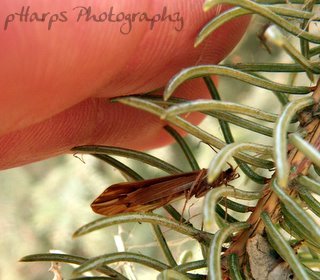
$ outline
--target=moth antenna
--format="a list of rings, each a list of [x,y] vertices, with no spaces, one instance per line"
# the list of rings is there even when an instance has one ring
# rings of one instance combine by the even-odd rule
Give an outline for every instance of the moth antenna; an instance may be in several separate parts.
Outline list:
[[[217,150],[211,145],[203,141],[199,141],[199,146],[201,144],[205,144],[211,148],[216,154],[217,152]]]
[[[233,168],[233,167],[228,161],[227,163],[230,169],[231,167],[232,171],[233,169],[235,170],[237,170]]]
[[[78,159],[83,163],[86,164],[86,163],[83,158],[83,156],[81,153],[81,157],[80,155],[79,157],[77,152],[73,154],[73,158],[74,157]]]
[[[269,54],[273,54],[272,53],[271,49],[267,43],[266,37],[265,36],[266,29],[267,30],[271,25],[272,24],[268,23],[263,26],[261,31],[259,32],[258,32],[257,36],[260,41],[261,44],[266,50]]]

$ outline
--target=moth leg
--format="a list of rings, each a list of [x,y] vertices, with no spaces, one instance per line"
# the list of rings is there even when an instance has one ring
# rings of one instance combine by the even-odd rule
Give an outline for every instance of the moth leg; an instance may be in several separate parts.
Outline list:
[[[186,190],[185,197],[186,195],[186,199],[182,210],[181,219],[182,219],[187,203],[193,195],[201,185],[201,182],[203,177],[205,173],[205,169],[202,169],[197,176],[195,180],[192,184],[190,188],[190,190]]]
[[[182,223],[182,222],[184,218],[183,219],[185,209],[188,201],[189,193],[186,189],[185,194],[186,199],[184,203],[184,204],[180,218],[180,223]],[[190,220],[186,219],[187,222],[190,222],[188,221]]]
[[[187,193],[186,199],[189,200],[195,194],[196,194],[198,190],[201,186],[202,178],[204,177],[206,170],[204,169],[202,169],[197,176],[195,180],[190,188],[190,189]]]

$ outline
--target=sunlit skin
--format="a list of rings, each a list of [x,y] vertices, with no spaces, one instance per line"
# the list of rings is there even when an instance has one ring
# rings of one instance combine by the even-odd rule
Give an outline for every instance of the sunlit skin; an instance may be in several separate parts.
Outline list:
[[[229,53],[241,38],[250,19],[245,16],[223,26],[199,47],[193,47],[195,37],[207,21],[226,8],[220,6],[206,14],[202,10],[203,0],[155,0],[64,1],[60,0],[52,1],[2,0],[0,4],[0,62],[0,120],[0,169],[13,167],[69,152],[71,147],[88,144],[113,145],[136,149],[149,149],[167,144],[172,140],[162,128],[164,123],[151,115],[126,106],[107,102],[110,97],[140,93],[164,87],[172,75],[189,66],[219,62]],[[151,31],[149,22],[138,22],[133,25],[131,31],[126,36],[120,32],[121,23],[110,24],[91,22],[77,22],[71,16],[72,8],[79,6],[90,6],[99,14],[112,5],[115,11],[121,11],[128,14],[138,10],[152,15],[161,12],[165,5],[169,13],[179,12],[184,19],[182,31],[177,31],[173,22],[158,22]],[[70,18],[64,22],[54,22],[48,31],[48,21],[40,22],[21,22],[18,17],[8,20],[8,15],[21,12],[21,6],[30,6],[31,12],[48,12],[52,14],[68,10]],[[204,82],[199,78],[188,82],[179,88],[176,95],[188,98],[209,98]],[[189,116],[188,120],[198,124],[202,120],[201,116],[194,114]]]

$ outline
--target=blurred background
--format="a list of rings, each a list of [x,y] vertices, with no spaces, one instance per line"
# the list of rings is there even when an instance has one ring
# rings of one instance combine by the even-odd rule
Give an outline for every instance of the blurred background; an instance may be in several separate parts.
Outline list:
[[[87,155],[83,156],[79,155],[80,159],[70,154],[17,168],[6,170],[0,172],[0,201],[1,209],[0,222],[1,228],[0,251],[0,279],[13,280],[19,279],[34,280],[53,279],[53,274],[48,271],[51,263],[19,263],[19,259],[25,255],[39,253],[46,253],[50,250],[56,250],[85,257],[90,257],[120,251],[121,244],[115,242],[114,235],[119,235],[127,251],[145,253],[158,259],[163,260],[157,249],[157,245],[150,226],[146,224],[127,224],[98,231],[77,239],[72,239],[72,233],[81,226],[100,217],[91,211],[90,204],[108,185],[124,180],[119,173],[112,167]],[[275,96],[270,92],[248,86],[235,80],[221,78],[219,85],[219,91],[223,100],[237,102],[269,110],[279,113],[280,105]],[[251,62],[290,61],[287,56],[279,57],[280,50],[271,46],[271,55],[257,37],[266,23],[256,19],[252,22],[250,30],[239,46],[228,59],[229,63]],[[201,258],[198,248],[194,248],[194,242],[164,229],[164,233],[173,247],[175,257],[189,257],[195,259]],[[191,169],[186,165],[184,157],[176,145],[150,152],[186,171]],[[214,153],[208,146],[202,143],[197,139],[189,137],[187,139],[198,159],[201,167],[207,167]],[[252,140],[254,134],[254,140],[264,143],[270,143],[270,139],[244,130],[236,127],[231,127],[237,141]],[[147,168],[132,161],[124,160],[135,170],[143,176],[150,178],[165,175],[158,170]],[[223,138],[216,119],[208,118],[200,126],[218,137]],[[137,279],[153,279],[153,271],[137,265],[131,268]],[[201,203],[191,207],[190,214],[193,223],[200,223],[199,214],[201,210]],[[70,278],[71,266],[62,264],[62,270],[66,278]],[[278,74],[271,77],[277,81],[284,81],[285,77]],[[243,176],[236,184],[249,184]]]

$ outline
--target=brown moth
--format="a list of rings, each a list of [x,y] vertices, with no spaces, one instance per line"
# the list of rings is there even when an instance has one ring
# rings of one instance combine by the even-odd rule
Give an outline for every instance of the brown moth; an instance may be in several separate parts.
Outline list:
[[[109,187],[99,196],[95,199],[91,205],[93,211],[99,214],[107,216],[111,216],[116,214],[132,212],[146,212],[151,211],[184,197],[188,200],[193,196],[197,198],[204,196],[208,191],[223,184],[227,185],[231,181],[239,177],[239,174],[231,166],[227,170],[223,171],[213,183],[208,184],[206,179],[207,171],[206,169],[191,172],[134,182],[128,182],[115,184]]]

